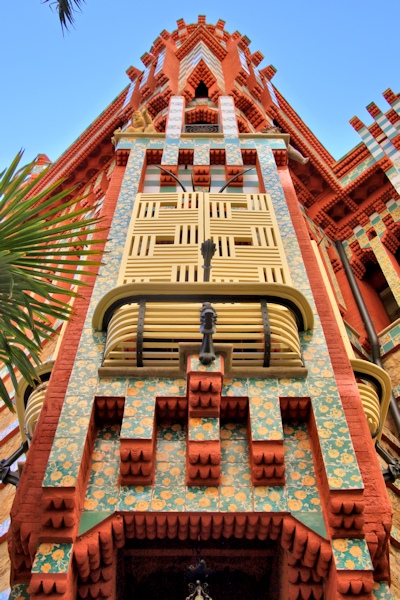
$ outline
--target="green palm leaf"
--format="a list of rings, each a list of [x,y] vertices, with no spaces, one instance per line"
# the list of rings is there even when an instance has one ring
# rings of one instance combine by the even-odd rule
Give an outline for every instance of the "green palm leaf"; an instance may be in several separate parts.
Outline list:
[[[17,384],[16,372],[20,373],[32,386],[37,379],[34,365],[38,363],[43,340],[50,339],[54,334],[51,324],[58,320],[68,320],[73,313],[71,305],[54,296],[74,297],[78,295],[75,289],[59,287],[58,283],[65,282],[75,286],[88,285],[78,277],[91,274],[84,266],[100,265],[100,261],[86,258],[99,253],[94,247],[104,241],[91,237],[103,229],[99,228],[99,219],[87,216],[92,207],[81,208],[82,197],[66,201],[72,189],[59,192],[60,180],[35,195],[35,188],[45,173],[32,181],[30,175],[34,162],[22,168],[18,167],[23,153],[18,153],[10,167],[0,174],[0,367],[6,367],[15,388]],[[3,382],[0,386],[0,397],[9,408],[13,410],[11,399]]]

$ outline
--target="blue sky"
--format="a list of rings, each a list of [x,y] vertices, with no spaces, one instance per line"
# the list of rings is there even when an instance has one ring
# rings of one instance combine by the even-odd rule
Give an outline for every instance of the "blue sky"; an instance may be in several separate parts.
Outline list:
[[[42,3],[38,0],[9,0],[2,3],[0,15],[0,50],[2,58],[2,87],[0,95],[0,169],[6,166],[20,148],[25,148],[27,161],[44,152],[54,161],[120,92],[129,83],[125,71],[131,65],[142,68],[140,57],[163,29],[173,30],[179,17],[188,23],[197,21],[197,14],[206,14],[208,22],[215,23],[220,17],[226,21],[226,30],[232,33],[237,29],[252,40],[251,49],[261,51],[265,57],[261,67],[273,64],[278,70],[273,82],[335,158],[339,158],[360,141],[347,120],[356,115],[368,124],[371,120],[364,107],[373,100],[385,111],[389,108],[381,93],[390,86],[396,94],[400,89],[400,70],[398,64],[398,36],[399,0],[381,0],[379,5],[371,0],[302,0],[236,2],[232,0],[207,0],[201,3],[180,0],[146,3],[129,0],[86,0],[82,13],[77,15],[75,29],[62,36],[57,16],[50,8],[51,3]]]

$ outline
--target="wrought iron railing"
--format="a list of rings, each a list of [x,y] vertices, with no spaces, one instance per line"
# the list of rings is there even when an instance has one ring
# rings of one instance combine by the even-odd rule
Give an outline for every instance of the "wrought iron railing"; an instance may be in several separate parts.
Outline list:
[[[220,126],[217,124],[188,124],[184,126],[184,133],[218,133],[222,130],[220,130]]]

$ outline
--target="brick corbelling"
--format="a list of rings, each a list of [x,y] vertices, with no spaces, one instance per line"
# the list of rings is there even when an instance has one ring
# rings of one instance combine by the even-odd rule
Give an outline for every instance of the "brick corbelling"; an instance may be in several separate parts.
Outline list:
[[[342,401],[358,462],[363,476],[364,486],[365,514],[366,526],[372,525],[381,532],[386,530],[387,523],[390,522],[392,511],[376,454],[362,407],[353,373],[349,361],[345,359],[346,352],[338,330],[325,287],[310,242],[308,233],[293,186],[288,169],[280,168],[279,174],[306,268],[325,335],[335,375],[338,388]]]
[[[283,112],[280,112],[276,117],[279,124],[285,132],[289,133],[296,146],[305,156],[309,156],[311,164],[317,168],[320,174],[332,188],[334,190],[338,192],[342,189],[338,180],[334,175],[331,169],[326,163],[326,159],[322,157],[321,153],[313,147],[313,143],[308,138],[312,138],[312,134],[307,129],[308,133],[301,132],[306,139],[309,145],[300,137],[293,127],[291,122]],[[295,121],[296,128],[301,131],[301,129],[297,122]],[[310,146],[314,152],[310,154]],[[300,121],[299,117],[293,112],[299,121]],[[303,128],[305,127],[303,123]]]
[[[127,87],[119,95],[104,111],[83,133],[50,168],[46,176],[43,178],[35,189],[36,193],[52,182],[65,176],[65,170],[73,158],[73,164],[77,164],[83,159],[82,152],[89,153],[99,141],[98,138],[104,129],[108,126],[116,126],[116,122],[120,117],[120,111],[123,105],[128,89]]]
[[[323,158],[327,165],[331,165],[335,162],[333,157],[319,141],[309,129],[289,104],[279,91],[275,87],[275,91],[280,105],[284,112],[292,121],[319,155]]]
[[[367,147],[362,143],[355,147],[352,152],[341,159],[333,166],[332,171],[338,176],[336,177],[342,178],[359,164],[370,156],[370,153]]]
[[[43,494],[41,486],[51,447],[49,441],[53,439],[61,410],[70,374],[72,370],[92,292],[93,278],[85,275],[84,280],[91,285],[82,289],[81,296],[74,301],[75,315],[68,325],[62,341],[60,351],[50,379],[45,401],[35,432],[32,444],[30,449],[11,512],[11,526],[12,536],[10,545],[13,565],[20,560],[21,546],[22,539],[27,539],[32,550],[31,560],[36,549],[39,533],[39,524],[42,518],[42,498]],[[113,172],[105,200],[102,212],[104,218],[103,226],[109,229],[117,201],[125,169],[121,167],[116,167]],[[107,234],[107,230],[95,235],[102,240]],[[91,267],[87,267],[95,276],[99,267]],[[98,245],[99,254],[104,250],[104,244]]]

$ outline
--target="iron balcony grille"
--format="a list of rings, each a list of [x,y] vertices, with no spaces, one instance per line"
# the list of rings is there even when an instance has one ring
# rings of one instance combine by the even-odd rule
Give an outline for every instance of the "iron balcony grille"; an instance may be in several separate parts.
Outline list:
[[[217,124],[192,124],[188,125],[184,125],[184,133],[219,133],[220,131],[220,126]]]
[[[103,367],[156,367],[179,365],[179,342],[200,343],[202,336],[199,330],[199,319],[201,303],[181,302],[175,297],[173,302],[152,301],[141,297],[138,302],[126,304],[116,309],[108,324]],[[213,304],[218,314],[217,330],[213,337],[215,343],[233,344],[232,367],[272,367],[286,369],[303,367],[296,315],[287,306],[283,306],[278,303],[267,303],[265,298],[260,298],[258,302],[237,303],[233,297],[225,297],[225,302]]]

